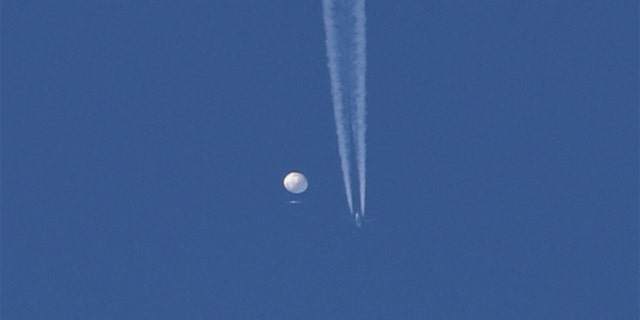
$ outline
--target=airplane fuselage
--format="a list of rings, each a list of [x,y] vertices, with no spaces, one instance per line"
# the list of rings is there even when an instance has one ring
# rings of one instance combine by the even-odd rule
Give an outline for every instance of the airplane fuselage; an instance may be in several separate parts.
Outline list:
[[[362,214],[360,212],[356,212],[354,215],[354,221],[357,227],[361,227],[362,225]]]

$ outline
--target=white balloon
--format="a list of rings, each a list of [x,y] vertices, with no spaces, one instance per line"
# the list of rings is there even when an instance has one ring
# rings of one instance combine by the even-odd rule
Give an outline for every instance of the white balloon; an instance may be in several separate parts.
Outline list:
[[[292,193],[298,194],[306,191],[308,186],[308,182],[306,178],[302,173],[298,172],[290,172],[284,177],[283,184],[286,190]]]

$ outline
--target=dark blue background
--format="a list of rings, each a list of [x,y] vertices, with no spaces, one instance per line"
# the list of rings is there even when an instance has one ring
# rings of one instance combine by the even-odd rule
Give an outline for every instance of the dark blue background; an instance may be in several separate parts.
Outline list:
[[[367,3],[368,76],[368,217],[375,219],[358,230],[344,218],[347,212],[339,165],[326,62],[321,1],[2,1],[2,319],[629,319],[638,318],[638,1],[371,1]],[[281,187],[281,179],[288,170],[302,170],[311,182],[301,205],[288,205],[294,198]]]

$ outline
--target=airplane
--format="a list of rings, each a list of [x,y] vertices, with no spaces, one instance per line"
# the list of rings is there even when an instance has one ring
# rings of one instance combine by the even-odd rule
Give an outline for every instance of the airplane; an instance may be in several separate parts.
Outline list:
[[[354,217],[354,221],[357,228],[358,226],[358,228],[362,226],[363,218],[361,213],[359,212],[355,212]]]
[[[355,224],[355,226],[359,228],[362,227],[363,223],[366,221],[371,221],[376,219],[365,218],[361,212],[355,212],[352,216],[344,217],[346,219]]]

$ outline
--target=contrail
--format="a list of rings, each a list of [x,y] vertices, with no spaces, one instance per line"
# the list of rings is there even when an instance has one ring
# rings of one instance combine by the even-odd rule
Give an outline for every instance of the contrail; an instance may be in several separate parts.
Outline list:
[[[358,0],[354,5],[354,15],[356,20],[355,27],[355,66],[356,82],[355,101],[356,105],[355,118],[355,136],[356,156],[359,179],[361,213],[364,218],[365,212],[366,171],[366,88],[365,84],[366,68],[366,40],[365,25],[366,21],[364,0]]]
[[[334,115],[337,131],[339,152],[347,200],[350,212],[353,213],[352,194],[350,167],[350,137],[347,131],[348,130],[345,111],[345,106],[343,103],[343,97],[339,63],[338,61],[337,34],[336,25],[334,21],[334,7],[331,0],[323,0],[323,7],[328,64],[331,82],[331,90],[333,99]]]
[[[350,212],[354,215],[351,176],[351,168],[355,165],[351,163],[351,153],[355,154],[356,165],[360,196],[359,198],[361,215],[364,216],[365,204],[366,174],[366,89],[365,85],[366,67],[366,60],[365,7],[364,0],[323,0],[323,7],[328,63],[331,85],[340,159],[347,200]]]

